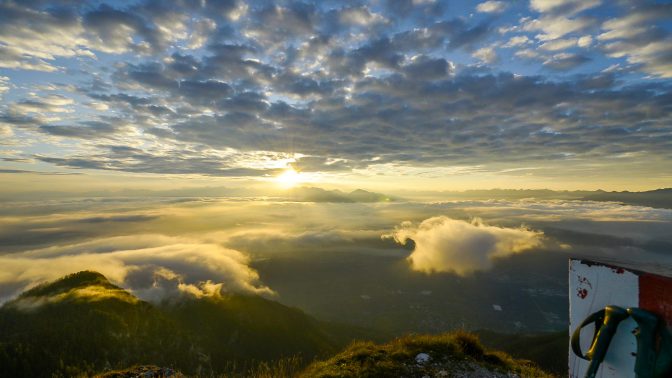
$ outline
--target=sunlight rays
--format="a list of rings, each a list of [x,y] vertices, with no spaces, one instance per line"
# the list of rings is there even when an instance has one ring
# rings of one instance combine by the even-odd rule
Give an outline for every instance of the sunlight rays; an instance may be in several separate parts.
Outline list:
[[[307,182],[307,177],[294,169],[290,166],[283,172],[279,175],[275,177],[275,182],[283,188],[288,189],[292,188],[303,183]]]

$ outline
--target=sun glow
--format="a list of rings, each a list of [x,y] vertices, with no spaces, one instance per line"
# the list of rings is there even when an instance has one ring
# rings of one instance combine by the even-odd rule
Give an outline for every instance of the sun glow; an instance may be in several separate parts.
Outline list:
[[[285,171],[276,177],[275,180],[279,185],[285,188],[291,188],[306,181],[304,175],[303,175],[292,168],[288,167]]]

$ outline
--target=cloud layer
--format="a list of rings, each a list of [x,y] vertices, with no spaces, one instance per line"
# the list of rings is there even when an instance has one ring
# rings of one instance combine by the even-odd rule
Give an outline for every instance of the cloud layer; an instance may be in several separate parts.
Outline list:
[[[187,198],[175,198],[176,192],[165,198],[98,198],[20,201],[0,201],[0,302],[33,285],[81,270],[98,270],[122,287],[145,299],[157,300],[178,295],[209,295],[232,292],[272,295],[282,301],[288,294],[275,285],[286,280],[294,281],[302,291],[314,280],[320,280],[322,272],[339,273],[346,282],[349,269],[362,269],[362,261],[385,260],[387,265],[372,268],[407,278],[425,275],[408,273],[413,269],[428,272],[452,272],[463,274],[476,270],[486,270],[502,262],[525,256],[510,256],[524,250],[531,259],[544,259],[551,253],[567,256],[632,260],[664,267],[670,265],[672,210],[587,201],[478,200],[425,203],[400,201],[383,203],[333,203],[289,202],[255,198],[199,198],[186,191]],[[315,268],[300,279],[294,276],[297,261]],[[262,266],[274,266],[279,260],[285,263],[269,276],[264,276]],[[409,250],[394,242],[394,238],[415,247],[409,264]],[[390,238],[381,240],[381,236],[401,225]],[[351,282],[343,287],[355,286],[352,290],[364,290]],[[450,280],[450,273],[434,278]],[[293,292],[294,298],[301,298],[300,292]],[[549,253],[533,253],[541,248]],[[484,222],[468,220],[480,217]]]
[[[211,243],[204,243],[186,238],[170,237],[159,235],[133,235],[98,239],[74,244],[67,244],[0,256],[0,263],[3,267],[0,277],[0,286],[17,287],[22,290],[37,283],[57,279],[67,274],[83,270],[99,271],[114,283],[127,289],[142,299],[157,301],[182,295],[200,296],[233,293],[272,295],[273,291],[261,284],[257,273],[248,266],[249,260],[243,253]],[[14,293],[2,292],[4,299]]]
[[[391,236],[399,243],[403,245],[412,240],[414,244],[414,249],[408,259],[413,269],[427,273],[442,272],[449,272],[463,275],[492,268],[494,258],[500,258],[541,246],[543,233],[522,227],[518,228],[509,228],[485,225],[480,219],[475,219],[470,222],[440,216],[427,219],[416,226],[409,222],[402,223]]]

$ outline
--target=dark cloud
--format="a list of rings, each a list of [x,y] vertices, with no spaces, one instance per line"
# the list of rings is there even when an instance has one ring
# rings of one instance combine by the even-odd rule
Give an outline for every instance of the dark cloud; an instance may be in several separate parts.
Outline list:
[[[100,223],[121,222],[125,223],[130,222],[143,222],[153,220],[159,217],[158,216],[142,215],[122,215],[120,216],[101,216],[85,218],[78,219],[77,222],[86,223]]]
[[[392,44],[388,38],[382,38],[356,49],[352,54],[352,63],[361,68],[368,62],[376,62],[387,68],[397,68],[403,60],[403,56],[400,52],[393,48]]]
[[[344,160],[330,160],[323,157],[311,156],[298,158],[296,162],[292,163],[292,167],[299,172],[315,172],[344,171],[348,171],[356,167],[365,167],[365,162],[355,162]]]
[[[260,176],[278,174],[278,169],[256,169],[232,166],[225,163],[218,157],[197,156],[176,152],[168,155],[161,152],[153,152],[126,146],[100,146],[101,153],[97,155],[78,156],[63,158],[36,155],[35,159],[62,167],[78,169],[88,169],[111,170],[142,173],[183,174],[198,173],[206,175],[227,177],[244,176]]]
[[[554,55],[543,63],[544,66],[554,70],[564,71],[569,70],[578,66],[588,62],[592,59],[586,56],[578,54],[573,54],[563,53]]]
[[[476,43],[481,41],[490,33],[491,29],[490,22],[486,21],[471,27],[465,25],[461,26],[461,30],[453,33],[448,44],[448,48],[464,48],[473,49]]]
[[[234,10],[237,4],[237,0],[209,0],[206,2],[208,8],[218,12],[224,13],[228,13]]]
[[[142,85],[145,89],[168,90],[173,90],[178,87],[178,83],[176,79],[166,75],[163,65],[158,63],[148,63],[137,66],[131,64],[123,70],[117,70],[117,80],[121,82],[136,83]]]
[[[608,73],[597,75],[581,75],[576,77],[576,83],[578,87],[582,90],[604,90],[608,89],[612,87],[616,84],[616,78],[614,74]]]
[[[315,33],[319,15],[318,10],[316,5],[305,2],[292,1],[285,5],[272,4],[252,10],[252,16],[249,20],[249,25],[245,28],[247,33],[252,33],[256,38],[257,43],[264,44],[272,44],[284,42],[292,38],[309,36]]]
[[[31,171],[27,170],[7,169],[0,169],[0,173],[19,174],[27,174],[50,175],[76,175],[79,173],[71,173],[51,172]],[[19,162],[25,162],[26,159],[19,159],[3,158],[2,161]]]
[[[43,125],[39,128],[42,132],[56,136],[77,138],[94,139],[103,137],[106,135],[111,135],[118,132],[118,128],[108,123],[92,121],[88,122],[85,122],[78,126],[56,126],[58,125],[49,126]]]
[[[105,94],[89,93],[89,96],[94,99],[107,102],[124,103],[136,107],[143,105],[148,105],[152,104],[151,98],[147,97],[140,97],[124,93],[112,94]]]
[[[178,93],[187,101],[201,101],[206,103],[210,103],[229,96],[231,95],[233,91],[230,85],[224,82],[213,80],[196,81],[194,80],[185,80],[178,83]]]
[[[34,117],[23,114],[18,114],[14,112],[8,112],[4,114],[0,114],[0,123],[6,124],[21,128],[29,128],[36,127],[44,121],[39,118]]]
[[[147,53],[156,52],[164,49],[166,42],[153,24],[148,20],[133,12],[117,9],[105,4],[101,4],[98,8],[86,13],[83,18],[83,25],[91,36],[98,44],[98,48],[104,51],[118,52],[128,49],[143,53]],[[133,41],[137,35],[142,41]]]
[[[275,77],[275,84],[278,91],[284,92],[300,96],[317,95],[325,96],[331,94],[340,86],[341,82],[337,80],[326,80],[322,81],[306,76],[299,75],[292,73],[286,72]]]
[[[444,14],[448,7],[447,3],[441,1],[415,2],[411,0],[385,0],[384,3],[386,9],[391,17],[400,20],[412,18],[421,21],[431,20]]]
[[[201,62],[193,56],[176,52],[171,55],[166,65],[167,69],[173,72],[178,76],[184,77],[188,77],[198,72],[201,67]]]
[[[449,62],[441,58],[435,59],[425,56],[421,56],[412,60],[410,64],[404,66],[403,70],[405,74],[409,75],[412,79],[425,80],[429,79],[430,80],[443,78],[453,70]]]

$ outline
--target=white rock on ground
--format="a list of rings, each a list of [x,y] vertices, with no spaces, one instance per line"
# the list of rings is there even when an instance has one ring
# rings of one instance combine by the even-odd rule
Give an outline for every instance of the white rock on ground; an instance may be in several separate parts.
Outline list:
[[[428,354],[424,353],[419,353],[415,358],[417,364],[423,365],[430,361],[431,359],[431,358]]]

